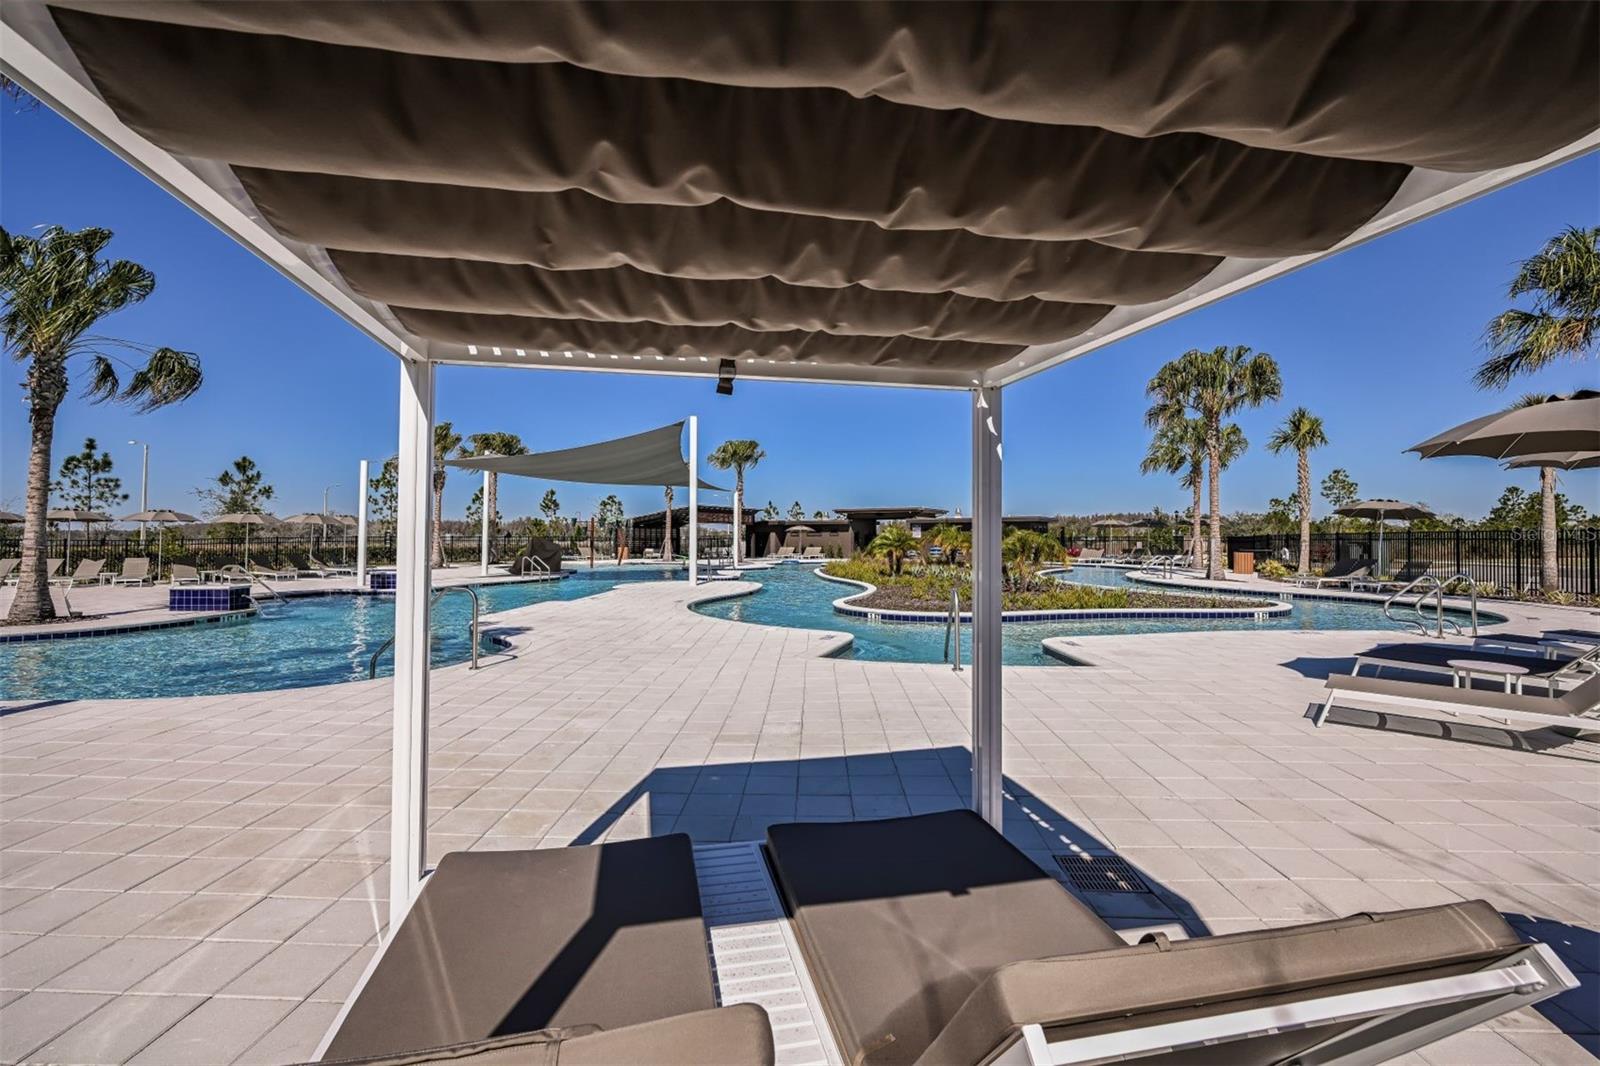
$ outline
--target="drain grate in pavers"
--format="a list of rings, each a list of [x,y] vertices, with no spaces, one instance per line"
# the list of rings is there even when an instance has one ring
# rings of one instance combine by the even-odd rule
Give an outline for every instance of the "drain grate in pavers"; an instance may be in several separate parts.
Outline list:
[[[1080,891],[1107,893],[1150,893],[1150,888],[1135,869],[1124,859],[1111,855],[1077,853],[1073,854],[1059,854],[1054,856],[1071,884]]]

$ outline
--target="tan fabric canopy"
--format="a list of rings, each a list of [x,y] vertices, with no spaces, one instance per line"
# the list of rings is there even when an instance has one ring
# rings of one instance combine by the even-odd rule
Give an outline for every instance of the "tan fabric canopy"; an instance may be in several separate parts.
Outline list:
[[[1600,7],[1593,3],[1079,3],[401,3],[70,1],[49,6],[51,24],[118,120],[180,158],[223,166],[261,219],[441,359],[501,348],[646,361],[702,372],[701,360],[924,374],[927,381],[957,383],[1125,319],[1120,310],[1161,304],[1201,284],[1223,264],[1319,254],[1346,241],[1392,204],[1417,168],[1469,175],[1537,160],[1600,129]]]
[[[688,487],[690,475],[689,465],[682,452],[681,441],[685,423],[681,421],[642,433],[567,449],[511,456],[486,456],[447,460],[449,466],[557,481],[600,484]],[[698,487],[715,491],[725,490],[701,480]]]

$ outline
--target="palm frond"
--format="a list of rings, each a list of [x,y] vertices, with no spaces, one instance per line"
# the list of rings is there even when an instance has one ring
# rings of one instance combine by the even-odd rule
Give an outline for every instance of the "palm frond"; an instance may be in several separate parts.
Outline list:
[[[123,402],[132,404],[142,413],[190,398],[199,390],[204,380],[198,358],[194,354],[163,347],[153,352],[145,365],[134,373],[118,398]]]
[[[115,366],[110,359],[103,355],[96,355],[92,358],[90,378],[83,391],[84,398],[94,402],[103,402],[115,399],[120,388],[120,380]]]

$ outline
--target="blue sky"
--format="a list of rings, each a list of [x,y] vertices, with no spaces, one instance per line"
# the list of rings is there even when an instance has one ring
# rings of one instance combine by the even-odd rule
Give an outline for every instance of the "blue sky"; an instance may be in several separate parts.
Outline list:
[[[1224,479],[1224,508],[1258,510],[1293,487],[1293,457],[1268,454],[1263,443],[1285,411],[1302,403],[1325,419],[1332,445],[1313,456],[1314,475],[1344,466],[1367,494],[1423,500],[1441,511],[1481,516],[1508,483],[1536,487],[1536,471],[1505,472],[1484,459],[1421,460],[1400,453],[1410,443],[1532,391],[1600,386],[1600,362],[1561,365],[1500,394],[1481,394],[1470,384],[1483,324],[1500,309],[1516,263],[1564,226],[1600,224],[1600,158],[1590,156],[1030,379],[1006,390],[1006,511],[1045,514],[1183,507],[1187,497],[1170,477],[1141,477],[1143,385],[1161,363],[1189,348],[1242,343],[1276,356],[1285,380],[1284,401],[1239,419],[1253,446]],[[46,224],[109,227],[117,236],[111,251],[147,265],[159,280],[152,298],[104,323],[108,335],[199,352],[207,375],[203,392],[183,405],[147,415],[70,398],[57,421],[56,462],[90,434],[115,453],[126,488],[137,494],[139,449],[122,444],[132,437],[152,442],[150,504],[194,510],[194,489],[243,453],[256,459],[277,489],[276,514],[319,508],[328,484],[336,510],[354,509],[357,461],[394,452],[398,369],[393,358],[104,149],[44,108],[19,114],[7,106],[0,120],[0,223],[17,232]],[[637,431],[698,413],[704,450],[731,436],[760,439],[769,457],[750,477],[750,499],[817,507],[906,504],[968,509],[967,396],[933,391],[739,382],[733,398],[715,396],[710,381],[579,373],[443,368],[436,414],[465,432],[506,429],[536,448],[558,448]],[[18,509],[29,431],[16,391],[21,369],[7,359],[0,380],[0,507]],[[501,487],[503,515],[533,514],[547,485],[506,478]],[[1564,476],[1564,491],[1593,509],[1600,506],[1600,471]],[[558,484],[565,514],[588,513],[605,488]],[[458,472],[446,488],[445,515],[459,517],[476,483]],[[629,514],[659,508],[658,490],[618,490]]]

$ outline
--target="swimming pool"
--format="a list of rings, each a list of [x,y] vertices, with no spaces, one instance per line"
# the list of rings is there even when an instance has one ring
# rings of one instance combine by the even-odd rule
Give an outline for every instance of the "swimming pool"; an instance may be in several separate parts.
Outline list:
[[[780,566],[752,575],[764,588],[751,596],[699,605],[693,609],[712,616],[751,623],[850,632],[855,645],[841,656],[876,661],[943,662],[944,624],[874,622],[833,612],[832,601],[851,594],[851,587],[814,576],[810,567]],[[1347,629],[1402,630],[1408,627],[1386,619],[1377,605],[1327,600],[1293,599],[1290,613],[1259,621],[1249,618],[1164,618],[1004,623],[1002,636],[1004,662],[1011,665],[1062,665],[1042,651],[1042,641],[1047,637],[1223,630],[1314,630]],[[1065,576],[1068,581],[1111,587],[1134,585],[1123,568],[1078,566]],[[963,627],[963,661],[971,661],[971,630]],[[1466,621],[1466,615],[1448,610],[1445,615]],[[1483,622],[1499,620],[1481,612]]]
[[[269,601],[255,617],[233,623],[206,624],[99,637],[0,645],[0,699],[60,699],[206,695],[322,685],[367,678],[370,656],[394,633],[394,597],[335,594],[294,598],[281,605]],[[603,592],[622,582],[682,579],[682,569],[630,566],[576,570],[560,581],[476,586],[484,615],[541,602],[577,599]],[[465,595],[445,595],[434,608],[431,659],[436,667],[468,659],[470,603]],[[384,653],[379,676],[392,675],[392,653]]]

